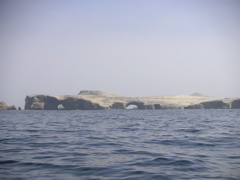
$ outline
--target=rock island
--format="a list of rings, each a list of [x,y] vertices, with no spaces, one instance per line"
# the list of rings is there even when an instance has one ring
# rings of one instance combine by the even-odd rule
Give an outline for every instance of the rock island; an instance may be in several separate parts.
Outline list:
[[[127,106],[131,105],[135,105],[139,109],[143,110],[144,109],[240,109],[240,98],[216,98],[212,97],[204,96],[198,93],[190,95],[164,96],[142,97],[125,97],[117,95],[117,94],[98,91],[83,90],[77,95],[66,95],[62,96],[50,95],[27,95],[25,101],[25,109],[30,110],[62,110],[60,109],[69,110],[97,110],[120,109],[126,109]]]

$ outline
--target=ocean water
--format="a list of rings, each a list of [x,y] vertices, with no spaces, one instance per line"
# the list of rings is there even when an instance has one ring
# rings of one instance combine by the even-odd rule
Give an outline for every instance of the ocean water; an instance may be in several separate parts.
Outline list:
[[[58,180],[99,179],[114,179],[118,180],[129,179],[161,179],[165,180],[186,179],[222,179],[235,180],[240,179],[240,110],[228,110],[119,110],[85,111],[78,110],[72,111],[0,111],[0,179],[28,180],[32,179],[37,180],[54,179]]]

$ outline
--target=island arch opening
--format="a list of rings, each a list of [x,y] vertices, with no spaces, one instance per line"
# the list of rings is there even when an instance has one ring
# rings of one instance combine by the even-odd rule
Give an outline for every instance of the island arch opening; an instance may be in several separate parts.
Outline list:
[[[136,105],[131,104],[127,106],[126,109],[129,110],[137,110],[138,108],[138,106]]]
[[[61,104],[58,105],[58,110],[64,110],[65,109],[63,105]]]
[[[129,107],[129,106],[132,107],[136,107],[138,109],[145,109],[144,103],[143,102],[133,101],[126,104],[126,109],[130,108]],[[131,105],[133,106],[130,106]]]

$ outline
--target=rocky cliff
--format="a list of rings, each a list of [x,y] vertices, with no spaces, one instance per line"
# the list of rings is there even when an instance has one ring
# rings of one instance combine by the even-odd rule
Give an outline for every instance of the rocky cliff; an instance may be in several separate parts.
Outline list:
[[[57,96],[53,95],[30,95],[26,96],[25,103],[25,109],[34,110],[57,110],[61,109],[70,110],[96,110],[119,109],[126,109],[127,106],[131,105],[135,105],[139,109],[232,109],[240,109],[240,98],[225,99],[221,98],[215,98],[201,95],[197,94],[190,95],[168,96],[142,97],[123,97],[113,93],[109,93],[100,91],[88,91],[81,91],[78,95]]]

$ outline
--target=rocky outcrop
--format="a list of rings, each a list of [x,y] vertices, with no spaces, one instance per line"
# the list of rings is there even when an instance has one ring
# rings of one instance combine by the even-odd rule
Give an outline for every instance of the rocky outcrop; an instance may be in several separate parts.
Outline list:
[[[17,110],[17,108],[13,105],[11,106],[10,107],[9,105],[8,110]]]
[[[200,103],[203,105],[203,109],[222,109],[223,107],[223,103],[224,105],[223,101],[219,100],[215,101],[212,101]]]
[[[126,104],[120,102],[117,102],[113,103],[110,107],[110,109],[126,109]]]
[[[8,105],[4,102],[2,100],[0,103],[0,110],[17,110],[17,109],[14,105],[10,106],[6,106]]]
[[[240,99],[227,99],[215,98],[202,95],[198,93],[191,95],[167,96],[143,97],[123,97],[113,93],[109,93],[100,91],[90,91],[86,90],[81,92],[77,95],[58,96],[52,95],[28,95],[25,100],[25,109],[36,110],[57,110],[61,109],[70,110],[96,110],[119,109],[126,109],[127,106],[133,105],[137,106],[137,108],[141,110],[146,109],[219,109],[240,108]]]
[[[83,110],[99,110],[108,109],[103,107],[97,103],[93,103],[92,101],[81,98],[79,99],[70,97],[59,101],[63,106],[66,110],[78,110],[76,109]]]
[[[232,101],[231,106],[232,109],[240,109],[240,99],[239,99]]]
[[[0,104],[0,110],[8,110],[8,107],[5,102],[1,101]]]
[[[197,104],[193,105],[190,105],[186,107],[183,108],[185,109],[204,109],[204,106],[201,104]]]
[[[76,109],[83,110],[99,110],[108,109],[104,107],[103,107],[97,103],[95,103],[90,100],[85,99],[80,97],[81,96],[62,96],[40,95],[34,95],[32,96],[27,96],[25,100],[25,109],[38,110],[57,110],[61,109],[70,110],[78,110]]]
[[[183,108],[185,109],[230,109],[230,104],[228,103],[226,103],[221,100],[218,100],[214,101],[209,101],[198,104],[191,105],[189,106]]]

